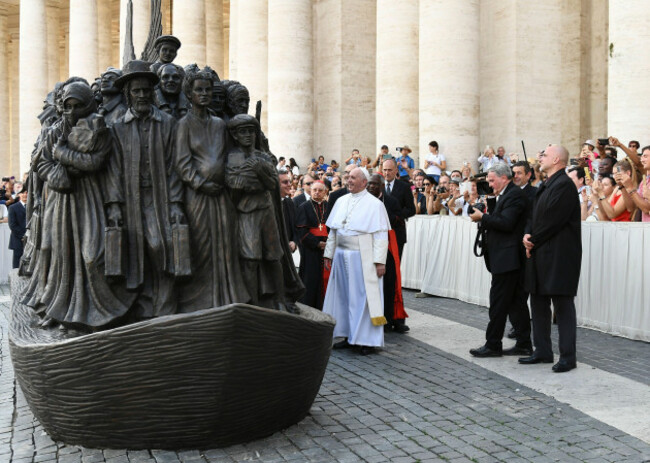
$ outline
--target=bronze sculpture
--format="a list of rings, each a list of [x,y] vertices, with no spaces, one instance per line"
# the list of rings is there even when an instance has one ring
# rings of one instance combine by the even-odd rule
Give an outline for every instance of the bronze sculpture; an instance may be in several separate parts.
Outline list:
[[[176,144],[176,169],[185,186],[185,203],[192,242],[202,244],[191,248],[193,278],[180,288],[180,310],[184,312],[229,304],[235,302],[248,302],[250,298],[243,279],[237,276],[241,274],[238,251],[232,244],[237,242],[238,230],[234,224],[235,211],[229,195],[224,191],[226,176],[226,147],[227,141],[226,124],[222,119],[209,115],[208,108],[212,100],[212,75],[208,70],[187,74],[184,84],[184,92],[193,105],[191,111],[179,121]]]
[[[178,449],[229,445],[269,435],[302,419],[308,412],[321,383],[330,352],[333,318],[295,303],[305,291],[292,260],[283,219],[275,164],[259,124],[260,103],[255,117],[247,115],[251,96],[241,82],[222,81],[211,68],[185,67],[184,89],[175,105],[165,106],[176,94],[182,69],[172,63],[180,43],[174,36],[164,36],[157,39],[158,62],[130,60],[122,70],[110,68],[95,82],[102,98],[98,111],[88,82],[75,76],[56,86],[43,114],[43,129],[33,152],[28,207],[31,229],[20,278],[12,274],[13,314],[10,343],[16,376],[35,415],[52,438],[93,447],[161,448]],[[167,84],[156,88],[160,75]],[[165,99],[153,99],[157,91]]]
[[[160,83],[156,87],[154,94],[154,103],[156,107],[178,119],[182,117],[187,113],[190,106],[188,99],[182,90],[182,84],[185,74],[184,68],[169,62],[158,67],[157,73]]]
[[[102,102],[98,109],[98,113],[103,116],[105,121],[108,126],[112,126],[114,122],[120,120],[126,112],[127,108],[124,102],[124,98],[122,92],[115,85],[115,81],[122,76],[122,70],[110,67],[101,75],[101,82],[100,87],[102,98]]]
[[[125,275],[127,289],[138,291],[138,296],[131,314],[136,320],[176,313],[174,251],[172,243],[172,224],[184,223],[182,184],[173,166],[173,153],[175,142],[176,120],[153,106],[153,91],[158,79],[145,61],[133,60],[125,66],[123,76],[116,80],[116,85],[123,89],[129,108],[122,120],[113,125],[116,152],[108,162],[107,187],[108,223],[115,228],[125,223],[128,258]]]
[[[110,285],[103,277],[104,241],[96,238],[105,225],[103,188],[99,173],[105,165],[111,152],[112,141],[102,116],[94,113],[96,108],[93,93],[86,83],[74,82],[64,87],[63,100],[64,109],[63,118],[45,137],[35,170],[46,185],[47,204],[41,228],[45,234],[42,239],[41,254],[23,302],[42,313],[47,323],[54,322],[91,329],[104,326],[118,319],[126,313],[133,299],[127,292]]]

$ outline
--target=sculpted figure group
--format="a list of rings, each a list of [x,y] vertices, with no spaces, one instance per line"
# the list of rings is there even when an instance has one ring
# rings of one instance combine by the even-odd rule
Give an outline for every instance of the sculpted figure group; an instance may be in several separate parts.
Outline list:
[[[33,154],[29,180],[28,239],[20,273],[30,278],[21,300],[42,315],[42,325],[91,331],[149,318],[236,303],[249,303],[279,310],[296,311],[294,303],[304,290],[291,259],[282,216],[277,175],[257,118],[248,115],[249,96],[246,88],[236,81],[221,82],[213,70],[192,65],[184,69],[172,62],[181,43],[173,36],[161,36],[157,42],[160,60],[152,64],[134,59],[121,70],[110,68],[98,79],[101,102],[86,81],[76,77],[57,85],[46,101],[42,129]]]

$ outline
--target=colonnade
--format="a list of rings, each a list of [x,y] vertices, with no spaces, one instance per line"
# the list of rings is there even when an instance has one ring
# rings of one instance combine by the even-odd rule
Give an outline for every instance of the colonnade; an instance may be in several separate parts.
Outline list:
[[[183,43],[176,62],[212,66],[222,78],[238,79],[250,89],[252,114],[256,100],[263,101],[262,124],[275,154],[296,158],[302,167],[321,153],[328,160],[343,160],[354,147],[373,158],[382,143],[392,148],[408,144],[422,163],[430,140],[437,140],[451,168],[458,168],[463,160],[474,160],[486,145],[504,145],[508,151],[520,151],[520,140],[525,140],[529,154],[551,142],[563,143],[574,153],[583,139],[611,135],[650,143],[650,131],[645,123],[650,84],[645,74],[650,34],[629,24],[641,24],[649,14],[643,0],[550,0],[541,3],[518,0],[230,0],[163,0],[163,32],[176,34]],[[127,0],[20,0],[19,6],[0,0],[0,33],[7,39],[0,43],[0,154],[5,171],[16,175],[27,170],[32,149],[40,128],[37,118],[44,98],[55,82],[73,74],[92,79],[109,66],[121,66]],[[133,0],[133,43],[138,58],[149,31],[150,0]]]

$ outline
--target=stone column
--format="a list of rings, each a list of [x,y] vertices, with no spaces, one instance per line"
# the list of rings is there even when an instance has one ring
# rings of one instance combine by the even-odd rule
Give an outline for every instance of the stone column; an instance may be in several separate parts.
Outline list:
[[[112,24],[111,3],[104,0],[97,0],[97,38],[98,44],[97,75],[99,75],[106,70],[106,68],[113,65],[112,52],[113,52],[112,31]]]
[[[206,0],[184,0],[173,2],[172,25],[173,34],[181,41],[182,45],[178,51],[178,55],[174,62],[182,66],[193,63],[197,63],[201,68],[206,65]]]
[[[514,0],[481,0],[480,81],[480,115],[481,124],[480,147],[504,145],[507,152],[516,152],[522,157],[521,139],[525,141],[527,152],[530,156],[550,143],[562,143],[575,155],[580,143],[581,55],[580,49],[581,5],[580,0],[550,0],[543,2],[521,2]],[[544,40],[540,39],[540,30],[544,31]]]
[[[650,129],[647,124],[650,117],[650,107],[644,102],[650,91],[650,82],[648,76],[650,65],[646,59],[650,42],[650,32],[645,27],[633,28],[630,24],[645,24],[645,20],[650,17],[650,12],[644,2],[637,0],[625,2],[618,0],[609,0],[609,31],[608,102],[608,134],[598,136],[612,135],[618,138],[625,144],[631,139],[640,140],[642,148],[650,138]]]
[[[239,0],[230,0],[229,25],[228,64],[228,79],[233,80],[237,80],[237,51],[238,19],[238,10]]]
[[[97,4],[94,0],[70,0],[70,13],[69,64],[70,75],[84,77],[91,83],[96,75],[99,67],[98,63]]]
[[[60,8],[54,5],[48,4],[46,8],[47,20],[47,33],[48,41],[47,45],[48,63],[48,81],[47,86],[49,90],[53,89],[54,85],[61,80],[60,73],[60,19]]]
[[[8,43],[4,38],[8,37],[7,16],[0,14],[0,36],[4,39],[0,41],[0,75],[3,76],[0,80],[0,164],[7,167],[10,166],[10,158],[11,149],[10,136],[11,132],[10,89],[9,81],[10,77],[9,70],[9,62],[10,56]],[[8,174],[9,169],[5,169]]]
[[[263,107],[261,125],[264,132],[268,131],[267,107],[268,103],[268,15],[267,0],[245,0],[238,2],[237,21],[237,80],[248,88],[251,101],[250,113],[254,114],[256,101],[261,100]],[[272,151],[273,149],[273,140],[270,140]]]
[[[132,0],[133,6],[133,41],[136,58],[139,59],[147,39],[149,32],[151,18],[150,17],[150,0]],[[120,0],[120,52],[119,56],[120,62],[120,67],[122,67],[122,61],[124,46],[126,17],[128,0]],[[179,1],[177,3],[183,4],[185,2]]]
[[[224,77],[224,46],[223,23],[223,0],[205,0],[205,10],[206,32],[205,36],[206,44],[206,63],[210,66],[217,72],[222,80]]]
[[[440,147],[440,152],[447,157],[447,170],[458,169],[462,166],[462,162],[478,156],[479,140],[479,0],[468,0],[460,2],[453,0],[420,1],[419,60],[419,116],[420,148],[424,154],[428,152],[428,142],[435,139]]]
[[[419,0],[405,0],[398,2],[391,0],[378,0],[377,5],[376,90],[376,153],[383,144],[388,145],[393,153],[396,147],[408,144],[413,150],[411,156],[417,161],[419,156],[418,109],[419,104],[418,87],[418,30]],[[421,146],[422,153],[427,154],[426,146]]]
[[[268,21],[270,25],[268,37],[268,59],[270,64],[268,72],[268,136],[276,156],[294,157],[299,165],[306,166],[313,155],[313,43],[312,0],[269,0]]]
[[[341,161],[347,157],[353,148],[359,149],[362,155],[372,156],[376,154],[375,81],[376,77],[377,13],[375,0],[342,1],[338,0],[320,0],[316,2],[315,17],[314,96],[315,102],[315,143],[314,156],[323,154],[328,162],[334,159]]]
[[[40,123],[36,116],[42,111],[43,101],[48,93],[46,76],[48,75],[46,9],[45,0],[21,0],[20,5],[20,48],[19,52],[20,86],[20,174],[27,171],[30,165],[31,153],[40,131]],[[13,168],[13,172],[18,174],[17,169]]]

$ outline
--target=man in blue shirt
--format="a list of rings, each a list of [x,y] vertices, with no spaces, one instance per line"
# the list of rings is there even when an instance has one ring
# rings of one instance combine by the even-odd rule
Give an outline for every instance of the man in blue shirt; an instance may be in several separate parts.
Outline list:
[[[324,155],[323,157],[322,155],[318,157],[318,169],[323,169],[321,170],[326,171],[329,166],[326,163],[325,165]]]
[[[404,145],[401,149],[401,156],[397,158],[397,161],[400,179],[404,181],[409,182],[410,177],[410,173],[415,167],[414,161],[409,155],[412,151],[408,145]]]

